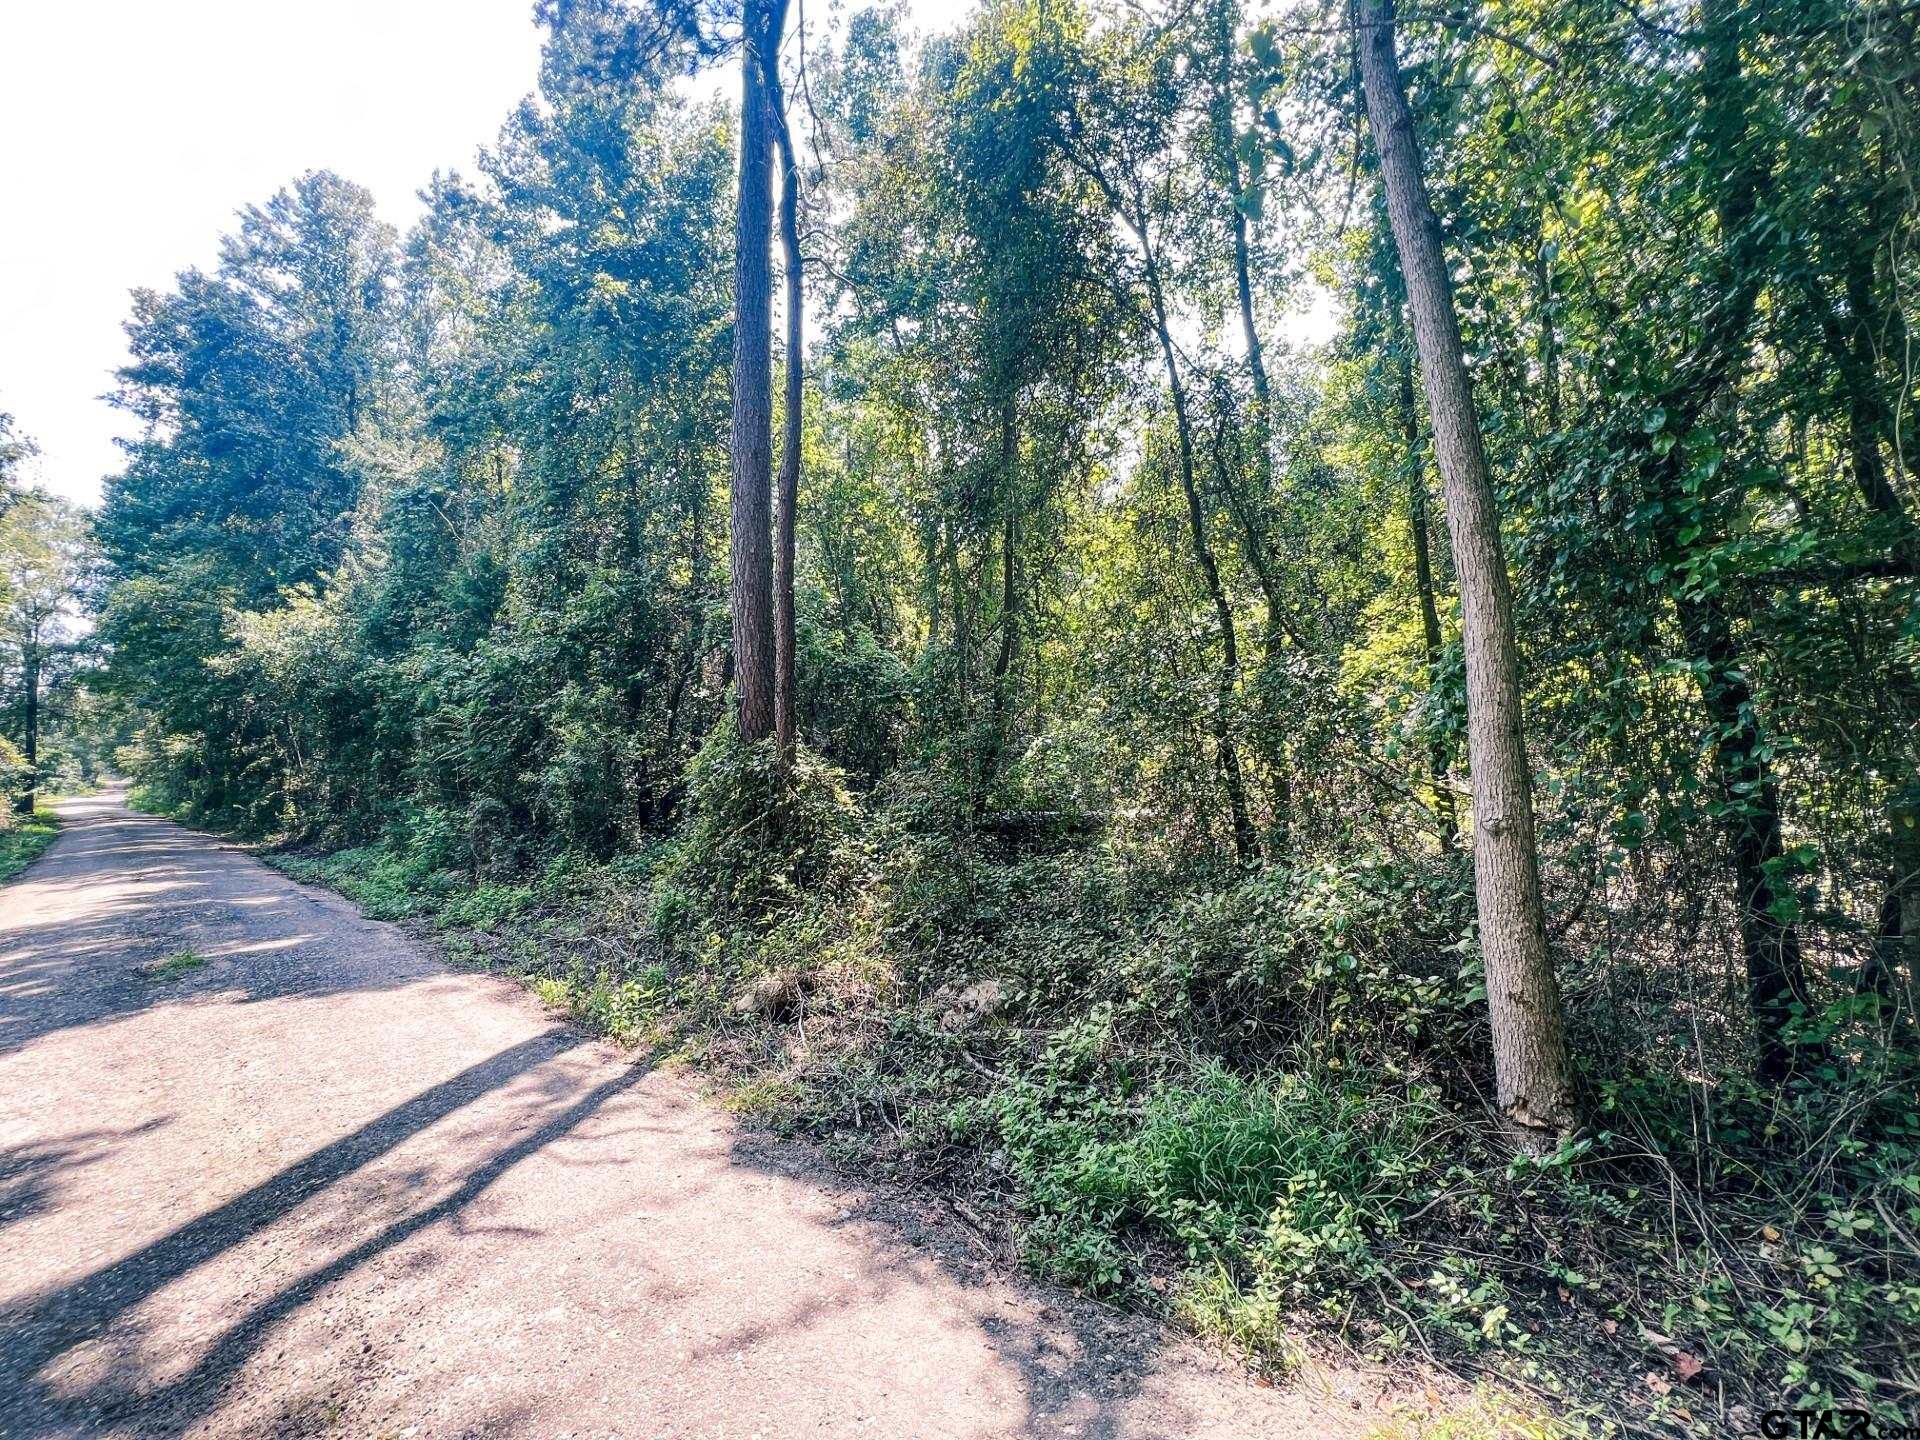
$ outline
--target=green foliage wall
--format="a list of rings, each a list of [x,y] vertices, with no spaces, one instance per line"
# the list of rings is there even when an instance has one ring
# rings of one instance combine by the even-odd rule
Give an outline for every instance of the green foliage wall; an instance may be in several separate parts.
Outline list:
[[[1445,860],[1464,813],[1463,690],[1447,545],[1392,254],[1340,30],[1261,23],[1222,0],[1165,17],[994,0],[950,36],[919,40],[886,10],[858,11],[810,63],[807,111],[811,320],[798,583],[803,731],[870,813],[1011,848],[1094,845],[1142,872],[1207,889],[1259,867]],[[395,237],[354,185],[317,173],[242,216],[216,267],[136,300],[119,401],[145,425],[97,525],[113,581],[101,613],[107,689],[141,724],[128,756],[154,794],[199,816],[343,840],[430,834],[450,863],[510,879],[558,850],[631,851],[671,831],[687,803],[690,765],[727,706],[726,516],[732,117],[676,83],[687,54],[635,42],[630,11],[611,0],[556,13],[538,95],[516,110],[473,176],[436,175],[412,233]],[[1458,25],[1409,20],[1402,46],[1507,521],[1554,932],[1581,1016],[1633,1012],[1675,1046],[1697,1043],[1657,1020],[1683,1004],[1733,1057],[1746,1021],[1719,978],[1739,929],[1731,848],[1745,825],[1775,824],[1768,906],[1810,951],[1823,1001],[1911,968],[1916,863],[1912,296],[1916,293],[1912,19],[1799,0],[1672,24],[1577,0]],[[1236,865],[1229,769],[1243,776],[1253,849]],[[1436,633],[1425,634],[1416,555],[1426,551]],[[1329,319],[1327,344],[1305,343],[1303,315]],[[1239,640],[1222,685],[1223,617]]]

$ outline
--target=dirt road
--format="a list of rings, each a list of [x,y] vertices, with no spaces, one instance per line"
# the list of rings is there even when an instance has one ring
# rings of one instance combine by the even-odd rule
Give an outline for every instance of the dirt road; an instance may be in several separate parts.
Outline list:
[[[803,1151],[743,1137],[686,1079],[658,1074],[558,1023],[513,984],[442,969],[400,934],[210,838],[131,812],[110,795],[66,803],[63,835],[28,875],[0,891],[0,1434],[522,1436],[1291,1436],[1361,1429],[1346,1396],[1261,1389],[1154,1329],[970,1267],[952,1236],[898,1199],[827,1181]]]

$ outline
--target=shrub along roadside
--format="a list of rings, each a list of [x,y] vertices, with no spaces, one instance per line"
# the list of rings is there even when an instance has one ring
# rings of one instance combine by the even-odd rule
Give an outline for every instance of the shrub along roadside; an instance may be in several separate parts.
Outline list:
[[[1868,1402],[1893,1417],[1915,1375],[1920,1289],[1911,1236],[1920,1232],[1920,1138],[1908,1068],[1829,1016],[1850,1060],[1784,1095],[1677,1075],[1656,1043],[1591,1097],[1602,1127],[1542,1161],[1513,1159],[1495,1140],[1480,1099],[1479,977],[1462,868],[1446,859],[1326,865],[1225,877],[1161,875],[1096,846],[1034,854],[919,828],[908,806],[854,803],[828,771],[802,766],[799,793],[777,814],[758,758],[722,752],[703,758],[678,836],[608,863],[562,854],[512,881],[486,880],[447,846],[444,816],[416,815],[375,846],[275,860],[300,878],[334,885],[376,915],[434,926],[454,959],[512,974],[599,1032],[699,1060],[763,1120],[807,1133],[852,1168],[943,1189],[992,1234],[1010,1217],[1021,1259],[1037,1272],[1120,1303],[1160,1309],[1278,1370],[1317,1338],[1499,1376],[1592,1433],[1713,1434],[1754,1430],[1765,1408]],[[805,834],[803,847],[776,845],[776,824]]]
[[[57,837],[59,820],[47,804],[41,803],[32,816],[8,814],[0,820],[0,884],[10,881],[27,868]]]

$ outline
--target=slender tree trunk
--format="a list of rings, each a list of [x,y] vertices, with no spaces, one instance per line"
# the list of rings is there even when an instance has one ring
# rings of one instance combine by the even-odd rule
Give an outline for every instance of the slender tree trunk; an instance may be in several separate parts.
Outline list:
[[[1398,356],[1400,405],[1407,452],[1409,526],[1414,555],[1416,586],[1423,630],[1423,648],[1429,698],[1439,690],[1443,644],[1432,569],[1427,487],[1421,460],[1420,432],[1413,377],[1413,360],[1403,345]],[[1428,759],[1444,847],[1452,851],[1459,839],[1457,807],[1448,776],[1448,756],[1444,740],[1436,734],[1430,741]]]
[[[1718,595],[1696,596],[1677,588],[1671,598],[1687,652],[1699,668],[1702,703],[1715,736],[1715,774],[1724,796],[1720,824],[1732,856],[1738,934],[1755,1030],[1755,1073],[1764,1082],[1779,1083],[1803,1061],[1819,1058],[1821,1046],[1792,1044],[1787,1031],[1796,1009],[1811,1014],[1812,1003],[1798,930],[1777,910],[1776,871],[1786,848],[1779,790],[1768,764],[1758,705],[1732,624]],[[1725,0],[1703,0],[1700,87],[1706,119],[1701,131],[1722,159],[1723,180],[1715,205],[1719,242],[1719,302],[1692,352],[1701,359],[1668,400],[1668,429],[1684,435],[1737,378],[1751,346],[1751,331],[1768,265],[1754,216],[1771,175],[1748,142],[1748,106],[1736,23]],[[1661,494],[1683,495],[1680,446],[1656,462]]]
[[[1264,420],[1269,400],[1268,378],[1254,315],[1248,225],[1236,141],[1234,57],[1236,41],[1236,6],[1230,3],[1215,5],[1212,14],[1215,69],[1211,78],[1210,119],[1212,140],[1228,203],[1228,225],[1234,256],[1238,305],[1256,403]]]
[[[1206,532],[1205,520],[1196,485],[1192,421],[1169,325],[1164,287],[1147,211],[1136,181],[1130,204],[1097,164],[1073,155],[1069,146],[1069,158],[1100,187],[1116,217],[1132,231],[1140,247],[1156,337],[1163,355],[1175,417],[1179,476],[1185,500],[1195,557],[1217,614],[1222,644],[1222,661],[1217,673],[1216,696],[1209,725],[1216,742],[1216,762],[1228,797],[1236,854],[1242,861],[1257,859],[1260,847],[1250,819],[1243,769],[1233,735],[1231,708],[1238,686],[1238,643],[1232,612]]]
[[[24,647],[23,662],[24,706],[24,757],[26,765],[25,786],[16,803],[19,813],[32,815],[36,804],[39,781],[38,764],[39,695],[40,683],[40,657],[38,641],[32,640]]]
[[[1260,500],[1248,501],[1232,472],[1227,453],[1233,418],[1230,393],[1217,400],[1211,453],[1216,486],[1226,501],[1240,537],[1240,548],[1261,589],[1264,603],[1263,653],[1268,662],[1277,658],[1280,636],[1288,631],[1286,613],[1261,520],[1253,513]],[[1256,746],[1264,752],[1273,810],[1269,833],[1272,845],[1284,853],[1292,847],[1293,791],[1284,748],[1277,733],[1268,731],[1272,743]]]
[[[1856,487],[1867,507],[1890,525],[1893,556],[1911,576],[1920,576],[1920,542],[1903,500],[1891,480],[1882,450],[1883,442],[1899,463],[1892,416],[1878,381],[1870,340],[1862,333],[1868,321],[1858,317],[1851,337],[1818,281],[1810,278],[1804,289],[1832,363],[1839,374],[1848,403],[1848,444],[1850,464]],[[1847,285],[1849,308],[1872,303],[1867,280],[1850,272]]]
[[[1246,568],[1252,571],[1267,613],[1265,620],[1265,642],[1270,656],[1277,645],[1277,638],[1286,632],[1286,608],[1281,597],[1281,578],[1275,572],[1261,528],[1261,516],[1256,514],[1257,499],[1250,500],[1240,490],[1227,459],[1227,442],[1234,416],[1224,400],[1217,408],[1217,423],[1213,428],[1213,482],[1225,500],[1240,535],[1240,553],[1246,557]]]
[[[1544,244],[1537,244],[1534,253],[1535,278],[1538,290],[1539,324],[1538,354],[1549,429],[1557,433],[1561,427],[1561,408],[1558,355],[1552,301],[1552,275]]]
[[[1739,931],[1757,1037],[1756,1076],[1775,1084],[1794,1071],[1796,1056],[1786,1033],[1796,1013],[1812,1014],[1812,1001],[1797,927],[1779,916],[1775,872],[1786,851],[1778,787],[1762,758],[1763,746],[1754,697],[1729,621],[1716,597],[1675,601],[1690,651],[1704,662],[1703,701],[1716,730],[1716,767],[1726,794],[1725,822],[1734,863]]]
[[[1248,559],[1262,588],[1266,611],[1262,635],[1263,662],[1271,663],[1277,656],[1284,627],[1283,609],[1269,551],[1268,520],[1273,492],[1273,416],[1269,379],[1255,313],[1249,228],[1235,133],[1232,58],[1235,40],[1232,7],[1222,6],[1220,12],[1221,34],[1216,38],[1219,62],[1214,103],[1214,141],[1226,188],[1229,233],[1234,260],[1236,295],[1253,395],[1252,438],[1257,492],[1250,503],[1235,503]],[[1273,838],[1283,850],[1292,848],[1292,787],[1285,754],[1269,747],[1269,779],[1273,800]],[[1230,502],[1240,493],[1221,464],[1221,482]]]
[[[1232,203],[1232,223],[1238,302],[1254,398],[1253,438],[1258,495],[1242,517],[1250,556],[1268,605],[1262,645],[1269,656],[1276,650],[1283,627],[1282,612],[1268,548],[1267,518],[1273,499],[1273,429],[1271,396],[1262,343],[1254,314],[1246,217],[1242,209],[1237,157],[1227,154]]]
[[[1016,558],[1017,544],[1019,435],[1017,409],[1012,396],[1002,403],[1000,421],[1000,464],[1002,496],[1000,640],[992,671],[991,704],[991,731],[981,769],[979,803],[985,804],[985,788],[998,772],[1005,749],[1006,683],[1018,648],[1019,628]]]
[[[1210,723],[1216,746],[1217,763],[1228,799],[1237,857],[1244,861],[1257,858],[1258,849],[1246,797],[1244,774],[1231,726],[1231,711],[1238,680],[1238,650],[1236,626],[1205,527],[1205,520],[1196,485],[1191,417],[1171,335],[1157,260],[1148,239],[1144,214],[1134,226],[1142,244],[1154,323],[1168,377],[1175,417],[1178,469],[1189,521],[1190,537],[1198,564],[1215,609],[1221,637],[1222,653]]]
[[[688,686],[693,682],[701,663],[700,644],[704,627],[702,617],[707,596],[706,581],[705,531],[707,518],[703,486],[691,491],[686,528],[689,583],[683,600],[689,617],[666,695],[665,749],[670,756],[674,755],[680,717]]]
[[[1842,379],[1849,406],[1849,452],[1855,483],[1864,503],[1892,527],[1892,554],[1910,578],[1920,579],[1920,540],[1903,500],[1890,478],[1882,451],[1883,440],[1897,465],[1901,464],[1892,416],[1877,381],[1867,312],[1872,305],[1871,280],[1850,257],[1847,281],[1849,308],[1854,314],[1854,333],[1850,338],[1817,281],[1810,282],[1807,291],[1831,358]],[[1872,952],[1860,978],[1862,988],[1889,999],[1897,986],[1903,958],[1909,976],[1920,976],[1920,829],[1915,822],[1915,793],[1920,783],[1911,778],[1893,794],[1887,810],[1892,871]],[[1912,703],[1915,689],[1910,671],[1894,689],[1893,703]]]
[[[1248,557],[1262,586],[1268,604],[1264,642],[1269,653],[1275,648],[1281,628],[1277,589],[1266,549],[1266,506],[1270,503],[1273,485],[1271,393],[1262,344],[1256,321],[1251,274],[1251,247],[1238,154],[1235,148],[1231,64],[1233,37],[1230,8],[1221,8],[1222,33],[1216,38],[1221,67],[1215,78],[1213,109],[1213,140],[1226,191],[1228,226],[1234,259],[1237,302],[1254,401],[1253,432],[1258,497],[1253,505],[1235,506],[1247,543]],[[1231,499],[1238,487],[1227,487]]]
[[[1892,976],[1893,983],[1904,986],[1910,1020],[1920,1018],[1915,1002],[1915,990],[1920,987],[1920,776],[1911,775],[1889,806],[1892,875],[1885,904],[1894,917],[1898,943],[1878,950],[1882,963],[1895,968],[1904,960],[1904,977]]]
[[[784,432],[775,513],[774,571],[773,575],[775,664],[774,720],[777,749],[783,766],[791,764],[798,740],[794,571],[796,554],[795,519],[802,458],[804,383],[804,275],[798,228],[799,174],[788,119],[782,106],[774,115],[782,172],[779,218],[785,270],[786,348]],[[768,93],[777,106],[781,100],[777,72],[769,55]]]
[[[1857,252],[1848,255],[1844,282],[1852,325],[1850,334],[1816,279],[1808,281],[1807,292],[1830,356],[1840,376],[1848,400],[1849,448],[1852,473],[1863,502],[1892,528],[1892,553],[1909,577],[1920,578],[1920,540],[1904,502],[1888,472],[1883,445],[1897,467],[1904,467],[1893,417],[1879,384],[1872,334],[1876,308],[1870,271]],[[1876,943],[1860,976],[1861,990],[1892,1000],[1920,974],[1920,800],[1920,781],[1911,777],[1892,794],[1887,808],[1891,873],[1876,929]],[[1904,675],[1905,684],[1895,686],[1895,704],[1913,699],[1912,676]],[[1913,1019],[1910,993],[1905,1006],[1908,1023]]]
[[[736,232],[730,563],[732,635],[740,737],[752,743],[773,734],[775,689],[772,548],[770,525],[771,457],[771,163],[773,118],[765,65],[775,53],[784,18],[785,0],[749,0],[744,17],[741,136]]]
[[[1558,985],[1546,944],[1510,587],[1495,504],[1436,220],[1423,179],[1414,128],[1397,63],[1390,0],[1359,0],[1361,65],[1369,117],[1413,316],[1460,589],[1467,676],[1469,763],[1473,793],[1476,896],[1490,1010],[1498,1106],[1519,1144],[1544,1147],[1574,1126],[1572,1075]]]
[[[1887,306],[1876,282],[1873,239],[1849,234],[1841,270],[1849,323],[1844,326],[1816,280],[1807,286],[1824,339],[1843,383],[1849,406],[1849,450],[1856,484],[1865,503],[1891,526],[1892,553],[1910,578],[1920,579],[1920,538],[1900,490],[1914,479],[1916,458],[1913,426],[1904,424],[1880,377],[1883,347],[1903,357],[1907,333],[1898,306]],[[1920,777],[1910,762],[1888,803],[1890,878],[1881,908],[1875,946],[1860,976],[1861,989],[1898,1002],[1896,1021],[1909,1043],[1914,1032],[1916,987],[1920,987]],[[1904,669],[1893,700],[1911,709],[1915,690],[1913,673]],[[1885,233],[1890,222],[1879,216],[1869,224],[1868,237]]]
[[[1905,356],[1907,334],[1899,305],[1888,307],[1876,282],[1873,250],[1855,245],[1845,264],[1843,281],[1852,323],[1849,347],[1871,400],[1874,421],[1892,456],[1896,473],[1903,483],[1911,483],[1916,466],[1915,434],[1911,423],[1903,426],[1879,379],[1882,347],[1899,356]]]
[[[1875,996],[1887,1007],[1883,1012],[1888,1037],[1904,1047],[1911,1047],[1916,1033],[1916,977],[1920,970],[1912,961],[1917,932],[1910,914],[1915,890],[1920,887],[1920,855],[1914,854],[1916,847],[1910,843],[1896,847],[1893,876],[1882,899],[1873,945],[1858,976],[1857,993]]]
[[[1244,337],[1248,353],[1248,362],[1263,440],[1270,423],[1270,391],[1263,350],[1255,319],[1250,274],[1250,249],[1246,217],[1242,207],[1237,161],[1230,157],[1232,190],[1232,222],[1238,301]],[[1263,449],[1261,463],[1263,479],[1271,470],[1270,455]]]
[[[1890,1004],[1890,1033],[1911,1048],[1920,1022],[1920,779],[1910,778],[1888,806],[1891,826],[1891,876],[1883,900],[1874,945],[1860,976],[1860,991],[1877,995]]]

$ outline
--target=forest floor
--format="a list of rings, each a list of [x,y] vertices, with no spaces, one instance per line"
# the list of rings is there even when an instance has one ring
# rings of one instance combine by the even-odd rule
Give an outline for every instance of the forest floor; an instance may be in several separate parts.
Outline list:
[[[449,971],[400,930],[270,869],[234,846],[141,814],[115,791],[63,804],[61,836],[0,905],[0,1434],[562,1436],[1355,1436],[1471,1433],[1445,1414],[1460,1397],[1359,1367],[1315,1363],[1281,1386],[1263,1386],[1157,1325],[1007,1275],[946,1212],[908,1191],[851,1183],[805,1146],[752,1133],[678,1074],[558,1023],[511,980]]]

